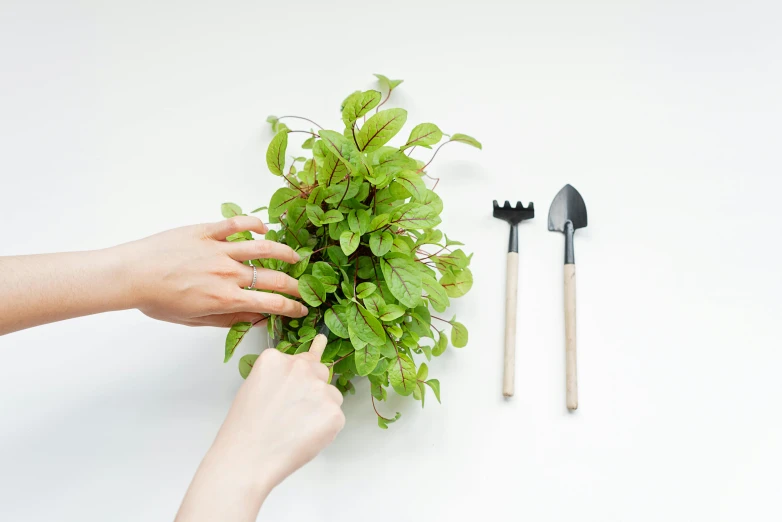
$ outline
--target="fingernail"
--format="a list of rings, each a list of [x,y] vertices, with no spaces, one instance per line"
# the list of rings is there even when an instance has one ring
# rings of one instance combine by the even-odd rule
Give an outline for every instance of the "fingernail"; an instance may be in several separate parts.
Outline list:
[[[308,308],[302,305],[301,308],[301,312],[302,316],[306,316],[308,313]]]
[[[298,262],[301,260],[301,256],[298,253],[294,252],[293,255],[294,262]]]

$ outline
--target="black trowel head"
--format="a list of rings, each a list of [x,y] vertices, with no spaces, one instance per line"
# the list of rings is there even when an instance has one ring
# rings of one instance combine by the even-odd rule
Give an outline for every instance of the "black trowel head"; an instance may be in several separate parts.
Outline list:
[[[551,205],[548,218],[548,229],[551,231],[558,231],[565,232],[565,225],[569,220],[572,224],[574,229],[582,228],[587,226],[587,210],[583,198],[575,188],[568,184],[563,187],[555,197]]]

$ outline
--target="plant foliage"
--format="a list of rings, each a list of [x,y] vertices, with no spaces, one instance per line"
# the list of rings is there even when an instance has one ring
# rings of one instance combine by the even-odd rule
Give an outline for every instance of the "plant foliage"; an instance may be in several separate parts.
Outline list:
[[[267,118],[275,134],[268,147],[265,160],[271,173],[284,179],[285,185],[273,194],[268,205],[252,212],[267,210],[270,223],[278,225],[267,233],[265,239],[287,244],[298,252],[302,260],[293,265],[270,259],[252,260],[254,265],[285,272],[299,280],[299,292],[309,308],[309,316],[299,319],[271,316],[267,326],[278,350],[291,354],[307,352],[321,320],[330,328],[329,342],[321,360],[330,367],[334,385],[344,393],[355,393],[354,378],[367,376],[379,427],[385,428],[401,416],[385,417],[379,413],[375,401],[385,401],[389,388],[398,394],[413,397],[424,405],[427,387],[440,402],[440,382],[429,378],[427,362],[415,363],[416,358],[430,360],[443,354],[449,343],[447,331],[432,324],[432,318],[450,329],[450,345],[460,348],[467,344],[468,330],[454,318],[447,320],[431,315],[430,309],[442,314],[454,299],[470,291],[473,280],[469,267],[471,257],[438,229],[443,203],[435,191],[439,179],[428,176],[427,169],[441,147],[453,141],[481,148],[480,142],[464,134],[445,135],[434,123],[417,124],[400,146],[389,145],[406,123],[408,113],[402,108],[381,109],[401,82],[377,74],[381,90],[355,91],[341,105],[342,132],[325,129],[307,119],[293,116]],[[230,329],[225,346],[225,360],[229,360],[251,325],[241,322]],[[318,130],[293,130],[280,121],[285,118],[303,119],[317,126]],[[307,156],[291,156],[288,151],[289,137],[304,135],[301,147]],[[258,355],[242,356],[239,367],[243,378],[248,375]],[[437,148],[427,163],[413,157],[414,150]],[[243,211],[234,203],[222,205],[223,215],[230,217]],[[232,241],[253,240],[248,231],[231,237]],[[434,181],[431,190],[424,178]]]

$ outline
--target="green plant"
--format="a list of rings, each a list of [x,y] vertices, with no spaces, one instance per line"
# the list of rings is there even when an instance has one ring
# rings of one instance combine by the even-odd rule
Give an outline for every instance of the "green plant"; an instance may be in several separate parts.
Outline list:
[[[301,261],[292,265],[276,260],[253,260],[254,265],[283,271],[299,280],[299,292],[309,308],[309,316],[298,320],[272,316],[268,323],[270,335],[278,341],[275,348],[288,354],[307,351],[322,319],[331,331],[322,361],[329,366],[334,384],[344,393],[356,393],[352,378],[365,375],[370,380],[372,401],[381,428],[400,417],[386,418],[379,413],[374,400],[386,400],[388,386],[402,396],[412,395],[424,405],[427,385],[440,402],[440,381],[428,378],[427,363],[416,365],[413,354],[421,354],[429,361],[445,352],[449,341],[444,331],[431,324],[433,318],[451,326],[451,345],[463,348],[469,336],[463,323],[432,316],[429,309],[444,312],[452,299],[462,296],[472,287],[473,277],[468,267],[471,257],[456,247],[464,244],[450,239],[435,227],[441,222],[442,200],[434,191],[439,180],[425,172],[441,147],[457,141],[482,149],[478,140],[463,134],[444,135],[432,122],[416,125],[400,147],[386,145],[404,126],[408,113],[402,108],[379,110],[402,80],[392,80],[376,74],[386,97],[376,90],[355,91],[341,105],[343,132],[330,131],[301,116],[268,117],[275,133],[265,156],[271,174],[284,178],[286,184],[272,195],[269,205],[253,211],[268,210],[269,222],[280,225],[266,234],[266,239],[285,243],[300,253]],[[226,339],[225,360],[229,359],[252,324],[240,323],[233,326]],[[307,135],[300,147],[311,157],[287,156],[289,136],[296,133]],[[293,130],[280,121],[287,118],[309,121],[319,130]],[[415,148],[428,149],[440,144],[426,163],[411,157]],[[258,355],[242,356],[239,366],[243,378],[248,375]],[[228,202],[221,207],[225,217],[243,213],[237,205]],[[247,231],[228,238],[234,241],[253,240]],[[435,181],[431,190],[426,186],[424,176]]]

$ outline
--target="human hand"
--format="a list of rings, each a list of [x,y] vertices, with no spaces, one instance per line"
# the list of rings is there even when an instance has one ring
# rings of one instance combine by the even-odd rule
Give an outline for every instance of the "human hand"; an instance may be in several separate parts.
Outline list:
[[[344,426],[345,418],[341,408],[343,397],[337,389],[327,382],[329,371],[320,361],[326,342],[317,343],[317,336],[309,352],[293,355],[284,354],[274,349],[267,349],[259,356],[247,379],[240,389],[212,447],[199,468],[180,509],[177,520],[190,522],[216,520],[255,520],[262,503],[270,491],[292,473],[312,459],[335,438]]]
[[[272,258],[291,263],[297,262],[300,258],[289,246],[271,241],[261,240],[237,242],[225,242],[227,236],[247,230],[264,235],[268,230],[261,220],[248,216],[239,216],[216,223],[178,228],[110,249],[121,261],[123,279],[129,283],[129,307],[137,308],[150,317],[170,322],[196,326],[230,326],[238,322],[259,323],[267,313],[300,318],[308,313],[304,305],[278,294],[245,290],[253,280],[253,269],[241,262],[253,259]],[[299,297],[297,281],[284,273],[258,267],[256,288]]]

